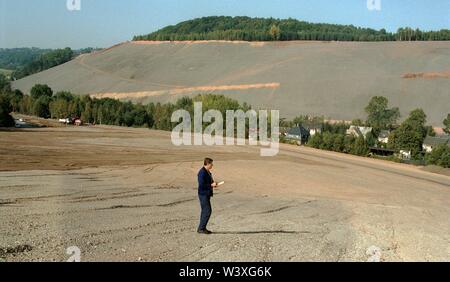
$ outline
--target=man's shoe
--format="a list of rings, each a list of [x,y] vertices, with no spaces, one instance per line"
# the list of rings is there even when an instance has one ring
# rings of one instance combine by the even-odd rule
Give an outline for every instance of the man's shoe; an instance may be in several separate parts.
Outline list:
[[[202,230],[198,230],[197,232],[200,234],[208,234],[206,235],[212,234],[212,232],[206,229]]]

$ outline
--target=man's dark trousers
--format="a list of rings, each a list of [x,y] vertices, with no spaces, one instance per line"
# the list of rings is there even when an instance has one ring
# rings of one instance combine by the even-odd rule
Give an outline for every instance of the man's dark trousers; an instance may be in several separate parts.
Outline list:
[[[199,198],[201,207],[201,211],[200,222],[198,229],[200,231],[206,230],[206,227],[210,218],[212,211],[211,203],[210,200],[211,196],[207,195],[203,195],[199,194]]]

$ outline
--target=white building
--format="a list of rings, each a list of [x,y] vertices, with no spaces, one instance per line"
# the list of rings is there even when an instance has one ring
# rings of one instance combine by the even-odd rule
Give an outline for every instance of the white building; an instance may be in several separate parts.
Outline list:
[[[368,135],[372,132],[373,128],[372,127],[356,126],[352,125],[347,131],[346,133],[347,135],[351,135],[356,137],[360,137],[362,136],[366,139]]]
[[[385,144],[388,144],[389,140],[390,131],[386,130],[381,130],[379,135],[378,136],[378,142]]]
[[[427,136],[424,141],[423,144],[423,150],[428,153],[430,153],[434,150],[433,149],[441,145],[446,145],[450,146],[450,136],[445,136],[435,137]]]

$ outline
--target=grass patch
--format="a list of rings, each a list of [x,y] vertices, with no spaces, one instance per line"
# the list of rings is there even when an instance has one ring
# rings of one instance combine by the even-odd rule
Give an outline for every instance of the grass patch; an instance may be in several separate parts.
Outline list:
[[[7,78],[11,78],[10,77],[13,72],[13,70],[5,69],[1,69],[0,67],[0,74],[2,74],[6,76]]]

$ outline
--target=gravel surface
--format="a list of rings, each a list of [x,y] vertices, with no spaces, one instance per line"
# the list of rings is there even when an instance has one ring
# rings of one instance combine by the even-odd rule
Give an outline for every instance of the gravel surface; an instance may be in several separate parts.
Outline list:
[[[371,258],[368,249],[381,248],[381,261],[450,261],[450,177],[425,171],[417,167],[282,144],[278,157],[260,158],[259,148],[246,146],[220,147],[174,147],[170,142],[170,133],[149,130],[112,127],[68,127],[0,131],[0,260],[5,261],[66,261],[71,257],[65,253],[71,245],[79,248],[81,261],[366,261]],[[196,189],[196,174],[205,155],[215,159],[214,178],[227,183],[218,189],[212,201],[214,213],[208,226],[215,234],[201,236],[195,232],[199,217],[199,206]]]

